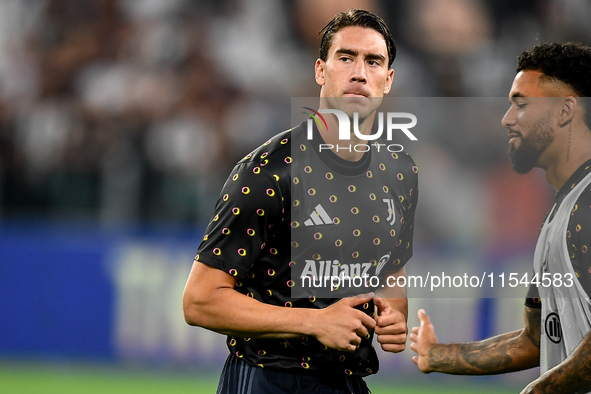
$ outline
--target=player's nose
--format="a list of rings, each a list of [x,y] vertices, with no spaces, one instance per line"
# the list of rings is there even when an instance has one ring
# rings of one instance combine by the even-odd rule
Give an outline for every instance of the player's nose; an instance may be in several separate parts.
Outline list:
[[[356,61],[353,68],[352,69],[351,79],[352,81],[361,82],[366,82],[367,77],[366,72],[366,67],[365,62],[359,60],[357,61]]]
[[[515,125],[516,119],[515,112],[512,107],[510,107],[505,114],[501,120],[502,126],[506,128],[509,128]]]

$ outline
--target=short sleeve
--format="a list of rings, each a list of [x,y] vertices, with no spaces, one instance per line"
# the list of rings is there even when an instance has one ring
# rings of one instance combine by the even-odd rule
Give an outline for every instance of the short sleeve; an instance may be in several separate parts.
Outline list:
[[[264,249],[265,244],[279,226],[284,217],[283,201],[284,197],[276,176],[270,174],[263,168],[252,162],[238,163],[225,183],[216,205],[213,217],[208,225],[202,242],[199,248],[195,259],[209,265],[220,269],[238,278],[244,279],[247,273],[256,262]]]
[[[591,245],[591,191],[589,185],[586,190],[580,195],[572,211],[568,226],[566,237],[567,248],[575,274],[578,280],[588,297],[591,293],[591,252],[589,248]]]

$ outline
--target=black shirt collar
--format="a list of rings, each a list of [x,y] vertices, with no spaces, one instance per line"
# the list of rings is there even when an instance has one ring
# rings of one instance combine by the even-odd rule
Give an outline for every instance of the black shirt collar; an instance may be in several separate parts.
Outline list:
[[[313,138],[311,142],[313,147],[313,149],[320,159],[330,168],[334,171],[342,175],[349,176],[354,176],[362,174],[369,168],[371,161],[371,149],[364,153],[361,159],[357,161],[352,161],[346,160],[340,157],[331,150],[327,149],[323,150],[320,152],[318,148],[321,144],[326,144],[316,127],[314,127]]]

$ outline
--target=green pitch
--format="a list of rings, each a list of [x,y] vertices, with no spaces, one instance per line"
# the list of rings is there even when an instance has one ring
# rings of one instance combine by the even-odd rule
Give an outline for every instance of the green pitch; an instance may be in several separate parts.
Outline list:
[[[63,364],[15,363],[0,362],[0,393],[5,394],[166,394],[170,393],[181,394],[206,394],[215,393],[218,379],[218,372],[206,374],[198,371],[194,375],[188,374],[142,371],[131,371],[127,369],[99,366]],[[427,394],[431,393],[444,394],[465,394],[477,392],[481,394],[499,394],[519,392],[520,388],[500,388],[495,384],[487,384],[488,388],[459,383],[459,387],[447,380],[437,385],[425,382],[420,379],[414,382],[407,381],[401,384],[395,380],[389,381],[371,379],[368,384],[373,394],[399,393],[412,394]]]

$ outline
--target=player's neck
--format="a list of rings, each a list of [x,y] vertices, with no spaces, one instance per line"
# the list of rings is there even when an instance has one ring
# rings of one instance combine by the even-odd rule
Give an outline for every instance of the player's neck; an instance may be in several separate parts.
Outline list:
[[[584,126],[579,128],[575,131],[574,126],[571,138],[567,139],[559,148],[552,159],[549,160],[547,165],[543,167],[546,173],[546,178],[549,183],[553,185],[558,192],[576,170],[587,161],[591,158],[591,132]]]
[[[361,160],[364,154],[367,150],[367,140],[360,139],[353,131],[353,129],[350,130],[349,140],[340,140],[338,132],[339,128],[338,122],[335,116],[326,116],[327,126],[328,124],[327,130],[321,129],[319,131],[322,138],[326,144],[332,145],[331,150],[342,159],[355,162]],[[364,135],[370,134],[375,116],[375,112],[374,112],[362,121],[359,122],[359,132]],[[352,122],[350,127],[353,127]]]

